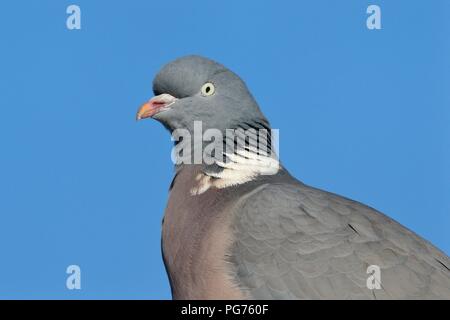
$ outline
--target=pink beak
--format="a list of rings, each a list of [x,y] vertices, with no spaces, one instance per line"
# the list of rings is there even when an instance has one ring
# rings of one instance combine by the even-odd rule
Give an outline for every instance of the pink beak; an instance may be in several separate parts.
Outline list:
[[[162,94],[152,98],[152,99],[142,105],[139,109],[136,116],[136,120],[139,120],[151,117],[163,111],[168,109],[171,105],[177,101],[178,99],[174,97],[169,94]]]

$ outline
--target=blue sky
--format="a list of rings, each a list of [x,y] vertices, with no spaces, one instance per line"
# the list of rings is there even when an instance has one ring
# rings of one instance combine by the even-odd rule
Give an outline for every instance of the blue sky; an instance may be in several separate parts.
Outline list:
[[[284,165],[303,182],[361,201],[383,211],[450,254],[450,128],[450,52],[449,1],[258,1],[64,1],[6,1],[0,9],[0,105],[1,109],[0,126],[0,298],[115,298],[170,299],[170,291],[160,255],[160,225],[173,170],[170,158],[170,137],[160,124],[152,121],[134,122],[137,106],[152,96],[151,82],[159,67],[177,57],[194,53],[212,58],[225,64],[244,78],[274,128],[280,129],[280,153]],[[378,4],[382,11],[382,30],[369,31],[366,27],[366,9],[369,4]],[[66,27],[66,7],[71,4],[80,5],[82,13],[82,30],[69,31]],[[66,287],[66,267],[72,264],[80,265],[82,272],[82,290],[69,291]]]

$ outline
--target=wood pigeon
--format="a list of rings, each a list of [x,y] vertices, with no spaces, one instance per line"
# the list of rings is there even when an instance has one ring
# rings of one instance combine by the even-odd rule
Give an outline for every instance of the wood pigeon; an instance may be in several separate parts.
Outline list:
[[[162,234],[162,252],[174,299],[450,299],[450,259],[430,243],[382,213],[361,203],[304,184],[289,174],[272,153],[261,153],[246,140],[236,143],[238,135],[229,137],[228,131],[270,132],[267,136],[257,141],[271,142],[271,127],[245,84],[236,74],[217,62],[198,56],[186,56],[178,59],[164,66],[154,79],[153,88],[155,96],[139,109],[137,119],[152,118],[162,123],[172,135],[191,134],[193,138],[174,139],[176,148],[183,144],[182,153],[175,156],[175,172],[163,221]],[[208,131],[222,134],[223,139],[195,139],[196,124],[200,123],[205,136]],[[204,150],[210,143],[209,153]],[[204,161],[208,154],[211,161]]]

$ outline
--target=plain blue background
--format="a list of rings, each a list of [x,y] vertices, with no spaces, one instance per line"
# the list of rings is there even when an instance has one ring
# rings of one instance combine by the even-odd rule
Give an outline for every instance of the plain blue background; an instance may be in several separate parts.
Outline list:
[[[170,298],[170,291],[160,255],[160,225],[173,170],[170,159],[171,139],[161,125],[152,121],[134,122],[137,106],[152,96],[151,81],[160,67],[174,58],[191,53],[201,54],[222,62],[244,78],[274,127],[280,129],[281,158],[290,172],[306,183],[356,199],[379,209],[434,243],[448,254],[450,250],[450,151],[450,80],[449,1],[222,1],[48,1],[3,1],[0,7],[0,148],[0,298]],[[66,27],[66,7],[74,2],[82,9],[82,31],[69,31]],[[382,10],[382,31],[369,31],[366,27],[366,9],[369,4],[379,4]],[[66,290],[66,267],[71,264],[81,265],[82,273],[82,291]]]

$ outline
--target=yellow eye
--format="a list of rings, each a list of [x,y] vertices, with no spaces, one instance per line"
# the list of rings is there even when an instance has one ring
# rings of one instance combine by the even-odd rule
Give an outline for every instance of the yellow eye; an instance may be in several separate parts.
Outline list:
[[[215,86],[211,83],[208,82],[203,85],[201,89],[201,94],[204,96],[210,96],[214,94],[215,90]]]

